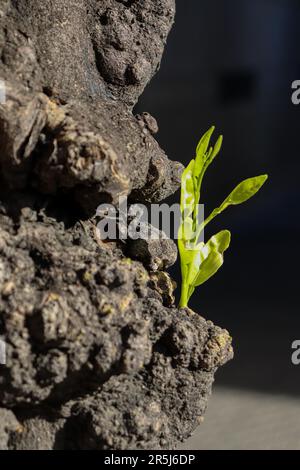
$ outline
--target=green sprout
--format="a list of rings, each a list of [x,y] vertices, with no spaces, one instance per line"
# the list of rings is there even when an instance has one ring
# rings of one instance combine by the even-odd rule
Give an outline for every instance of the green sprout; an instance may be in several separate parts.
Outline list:
[[[183,173],[181,184],[181,223],[178,236],[178,246],[180,255],[182,282],[180,307],[187,307],[188,303],[196,288],[211,278],[222,267],[224,260],[224,253],[229,247],[231,240],[231,233],[227,230],[223,230],[212,237],[207,243],[199,242],[199,238],[206,226],[217,216],[230,206],[238,205],[246,201],[256,194],[268,178],[268,174],[246,179],[235,188],[220,206],[213,210],[211,214],[202,222],[198,222],[198,206],[200,202],[202,182],[207,169],[218,155],[222,147],[223,137],[219,137],[214,147],[210,146],[210,139],[216,127],[211,127],[200,140],[196,150],[196,157],[189,164]]]

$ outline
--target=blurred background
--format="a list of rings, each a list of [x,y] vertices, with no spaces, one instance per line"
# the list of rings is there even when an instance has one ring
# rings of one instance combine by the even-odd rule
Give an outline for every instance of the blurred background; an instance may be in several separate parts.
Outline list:
[[[236,184],[248,177],[268,172],[270,179],[259,195],[243,206],[230,209],[213,222],[206,232],[206,237],[224,228],[232,230],[233,240],[222,270],[211,280],[197,291],[190,307],[231,332],[236,358],[218,372],[214,392],[204,424],[183,448],[200,449],[226,448],[300,449],[300,366],[291,364],[292,342],[300,339],[299,274],[300,257],[299,250],[300,223],[299,218],[300,188],[299,184],[300,154],[299,143],[300,107],[292,104],[292,82],[300,79],[300,58],[298,50],[300,43],[300,0],[177,0],[177,12],[176,23],[170,36],[161,69],[142,96],[136,111],[148,111],[157,118],[160,128],[158,140],[170,158],[187,163],[193,158],[197,141],[212,124],[216,125],[218,133],[224,134],[223,152],[207,173],[204,183],[203,199],[207,213],[223,200]],[[174,268],[172,274],[179,282],[179,272]],[[178,193],[171,202],[179,199]]]

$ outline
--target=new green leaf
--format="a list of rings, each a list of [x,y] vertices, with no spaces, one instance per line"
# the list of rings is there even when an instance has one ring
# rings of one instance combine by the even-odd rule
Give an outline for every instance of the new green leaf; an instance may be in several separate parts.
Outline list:
[[[196,287],[204,283],[218,271],[223,264],[224,260],[224,253],[229,247],[231,239],[231,233],[227,230],[223,230],[211,238],[206,244],[202,246],[198,253],[197,262],[196,260],[195,267],[197,270],[197,274],[193,278],[191,284]]]
[[[224,262],[224,253],[229,247],[231,239],[230,231],[224,230],[215,235],[205,244],[203,242],[199,243],[199,236],[207,225],[217,216],[230,206],[238,205],[244,203],[256,194],[267,180],[268,176],[264,175],[246,179],[235,188],[219,207],[214,210],[205,221],[198,223],[198,207],[200,199],[202,182],[207,169],[221,151],[223,140],[222,135],[218,138],[214,147],[209,144],[215,128],[211,127],[201,139],[196,149],[196,155],[182,174],[181,195],[181,212],[182,220],[178,235],[178,244],[181,262],[182,284],[180,306],[183,307],[187,306],[190,298],[196,288],[204,283],[218,271]]]
[[[209,254],[202,264],[198,274],[194,283],[193,282],[193,287],[197,287],[201,285],[211,278],[220,268],[223,264],[224,260],[223,256],[217,251],[213,250]]]
[[[268,178],[268,174],[255,177],[251,178],[245,180],[236,187],[227,198],[222,205],[227,207],[230,205],[238,205],[245,202],[254,196],[261,188]]]

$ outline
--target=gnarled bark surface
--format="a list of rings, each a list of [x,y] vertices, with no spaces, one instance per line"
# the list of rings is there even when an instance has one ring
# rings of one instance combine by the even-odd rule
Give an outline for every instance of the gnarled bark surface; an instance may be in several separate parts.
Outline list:
[[[132,114],[132,107],[159,65],[167,36],[173,21],[175,9],[174,0],[0,0],[0,75],[6,86],[6,102],[0,106],[0,335],[7,343],[7,364],[0,367],[0,449],[94,449],[171,448],[190,435],[200,421],[206,407],[216,369],[233,356],[229,334],[188,309],[175,309],[173,296],[174,284],[164,270],[176,260],[176,245],[164,239],[150,246],[131,242],[103,244],[96,236],[94,215],[96,207],[103,201],[117,202],[120,196],[129,196],[131,201],[158,202],[175,191],[179,187],[181,164],[170,162],[154,138],[157,128],[156,120],[146,113],[136,117]]]

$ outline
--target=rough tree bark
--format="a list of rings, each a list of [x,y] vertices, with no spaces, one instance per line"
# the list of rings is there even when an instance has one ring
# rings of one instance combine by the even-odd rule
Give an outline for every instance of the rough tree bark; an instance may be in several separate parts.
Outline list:
[[[158,68],[168,33],[172,25],[175,11],[175,0],[0,0],[0,76],[6,84],[6,102],[0,106],[0,335],[7,345],[7,364],[0,367],[0,449],[93,449],[174,448],[178,442],[188,437],[201,420],[206,407],[216,369],[232,357],[231,339],[229,334],[188,309],[175,309],[173,296],[174,284],[164,269],[176,261],[177,251],[173,242],[165,240],[139,250],[129,244],[102,244],[95,235],[94,209],[103,201],[117,202],[119,196],[129,196],[131,201],[158,202],[178,189],[182,165],[169,161],[153,136],[157,131],[156,120],[149,115],[133,116],[132,109],[145,86]]]

